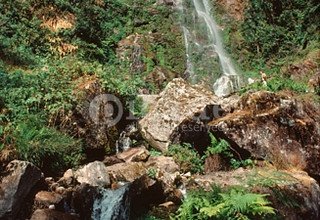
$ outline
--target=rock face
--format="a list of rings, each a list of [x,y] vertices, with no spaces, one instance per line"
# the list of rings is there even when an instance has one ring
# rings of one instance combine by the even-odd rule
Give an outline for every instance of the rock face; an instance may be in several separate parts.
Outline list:
[[[2,179],[0,186],[0,219],[19,219],[20,211],[25,205],[25,200],[28,196],[33,187],[34,187],[41,178],[42,174],[40,170],[32,164],[28,162],[15,160],[8,164],[6,171],[6,175]]]
[[[192,118],[196,115],[202,113],[207,106],[214,104],[217,99],[211,92],[199,87],[190,85],[182,79],[178,78],[171,81],[160,95],[160,97],[154,107],[139,123],[143,137],[155,148],[162,151],[166,151],[170,142],[170,137],[174,131],[184,120]]]
[[[287,95],[281,95],[268,92],[255,92],[257,93],[247,94],[239,100],[237,109],[230,113],[228,113],[223,117],[215,119],[209,123],[210,130],[215,134],[237,144],[241,148],[250,152],[253,157],[266,160],[271,162],[279,168],[288,168],[292,167],[306,170],[312,176],[319,178],[320,160],[320,132],[319,128],[320,124],[320,119],[319,108],[310,104],[298,101]]]
[[[76,171],[75,170],[74,176],[79,183],[83,183],[88,184],[92,186],[97,186],[106,187],[110,186],[110,180],[107,167],[105,166],[103,162],[96,161],[91,163],[90,163],[81,168]]]

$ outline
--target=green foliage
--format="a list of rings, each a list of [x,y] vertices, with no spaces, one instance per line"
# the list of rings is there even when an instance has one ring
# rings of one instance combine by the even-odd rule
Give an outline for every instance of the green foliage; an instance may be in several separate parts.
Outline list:
[[[47,54],[49,49],[48,39],[44,37],[48,31],[40,27],[41,22],[36,16],[32,16],[32,5],[31,1],[12,1],[0,0],[0,23],[1,27],[0,38],[0,58],[18,65],[35,64],[38,58],[38,54]]]
[[[243,160],[240,158],[236,159],[235,157],[234,159],[234,155],[230,145],[227,141],[223,140],[218,141],[212,133],[209,133],[209,136],[211,141],[210,146],[206,149],[205,154],[203,158],[204,159],[209,156],[211,155],[218,154],[229,160],[229,162],[232,168],[235,169],[236,169],[242,166],[245,167],[249,166],[253,166],[254,162],[250,159]]]
[[[82,150],[82,146],[81,142],[52,128],[46,127],[44,122],[36,115],[24,119],[24,120],[17,123],[13,132],[13,136],[16,148],[20,159],[30,161],[40,168],[45,172],[56,174],[62,170],[78,165],[83,157]]]
[[[157,176],[157,169],[153,167],[149,167],[151,168],[148,168],[147,173],[147,175],[151,178],[155,179]]]
[[[271,216],[275,214],[274,209],[270,206],[270,202],[266,198],[267,195],[264,195],[247,192],[243,190],[230,188],[224,191],[220,187],[215,186],[212,191],[207,192],[203,191],[196,191],[189,193],[187,197],[183,202],[177,213],[176,219],[240,219],[266,219]]]
[[[149,150],[150,156],[156,157],[157,156],[161,156],[162,154],[162,152],[156,150],[152,148],[152,149]]]
[[[71,76],[65,75],[60,75],[61,73],[59,69],[51,68],[46,71],[42,71],[38,73],[24,74],[21,70],[17,70],[10,74],[0,73],[0,97],[9,113],[7,119],[13,121],[17,118],[30,114],[41,114],[48,116],[57,114],[61,111],[67,111],[71,109],[74,98],[72,94]]]
[[[265,84],[261,82],[256,82],[250,85],[249,85],[241,90],[240,93],[242,93],[246,92],[250,90],[258,91],[261,90],[265,90],[273,92],[277,92],[283,90],[289,90],[294,91],[298,93],[304,93],[308,91],[308,87],[306,83],[301,82],[297,82],[291,79],[285,77],[275,76],[274,77],[267,81],[267,83]]]
[[[203,158],[201,158],[198,152],[189,144],[183,144],[181,145],[171,145],[169,148],[168,152],[166,153],[168,156],[172,156],[176,162],[180,166],[180,170],[183,172],[199,173],[203,172],[203,162],[204,164]]]
[[[206,153],[207,156],[214,154],[222,154],[227,157],[231,157],[233,156],[231,152],[230,151],[230,146],[228,142],[224,140],[218,141],[212,133],[209,133],[210,138],[211,142],[209,147],[207,148]]]
[[[246,11],[245,20],[242,26],[242,33],[245,40],[245,46],[252,54],[254,56],[268,60],[274,57],[283,57],[288,55],[293,52],[306,47],[309,42],[313,40],[319,39],[319,26],[320,22],[319,18],[320,6],[319,2],[315,0],[310,1],[292,0],[266,1],[260,0],[251,0],[249,6]]]

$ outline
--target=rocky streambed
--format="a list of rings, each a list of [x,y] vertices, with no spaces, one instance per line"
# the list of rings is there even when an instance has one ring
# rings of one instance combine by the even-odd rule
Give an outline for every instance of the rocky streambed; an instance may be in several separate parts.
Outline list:
[[[267,92],[248,93],[242,96],[233,95],[226,98],[218,98],[208,91],[199,86],[192,86],[181,79],[174,79],[159,96],[146,99],[149,111],[137,124],[139,135],[128,132],[121,136],[131,139],[142,136],[141,144],[119,152],[113,155],[104,156],[103,160],[97,160],[65,171],[62,177],[45,177],[39,169],[29,162],[16,160],[10,162],[1,176],[0,193],[0,219],[104,219],[139,219],[148,214],[163,219],[168,219],[170,214],[175,212],[191,190],[202,188],[209,191],[213,183],[221,187],[240,186],[256,193],[267,194],[278,215],[286,219],[318,219],[320,203],[319,170],[320,117],[317,106],[308,102],[300,101],[289,94],[278,94]],[[230,145],[231,155],[240,161],[251,159],[250,166],[232,167],[222,155],[210,155],[204,159],[203,170],[197,173],[186,170],[174,154],[167,154],[173,144],[189,143],[200,155],[204,155],[211,141],[210,133],[220,140],[225,139]]]

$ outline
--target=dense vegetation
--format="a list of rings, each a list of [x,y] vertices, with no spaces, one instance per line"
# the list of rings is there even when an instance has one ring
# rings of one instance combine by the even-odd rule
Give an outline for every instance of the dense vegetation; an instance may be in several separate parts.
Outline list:
[[[0,147],[2,151],[1,160],[16,158],[25,159],[33,162],[49,173],[61,171],[78,164],[85,158],[86,142],[80,135],[67,129],[70,125],[70,117],[86,98],[86,94],[79,88],[79,84],[86,83],[85,79],[96,79],[105,91],[111,92],[125,99],[134,99],[139,89],[143,89],[150,93],[156,92],[164,86],[165,81],[158,83],[154,78],[149,76],[156,68],[160,68],[172,75],[184,70],[184,48],[182,39],[179,32],[172,33],[171,29],[175,25],[171,9],[163,6],[155,5],[155,1],[132,0],[122,1],[107,0],[97,1],[93,0],[87,1],[60,0],[48,1],[32,0],[11,2],[0,0],[0,21],[1,27],[0,42]]]
[[[272,78],[267,87],[260,85],[254,85],[254,89],[266,89],[272,91],[277,91],[285,89],[292,90],[300,93],[304,93],[311,90],[307,86],[309,80],[313,75],[317,73],[319,64],[320,20],[319,16],[320,10],[320,5],[318,1],[314,0],[310,1],[290,0],[271,1],[257,0],[249,0],[244,10],[243,15],[241,20],[235,18],[219,4],[215,4],[220,23],[224,25],[224,39],[230,53],[242,68],[246,77],[260,77],[259,71],[266,73],[268,78]]]

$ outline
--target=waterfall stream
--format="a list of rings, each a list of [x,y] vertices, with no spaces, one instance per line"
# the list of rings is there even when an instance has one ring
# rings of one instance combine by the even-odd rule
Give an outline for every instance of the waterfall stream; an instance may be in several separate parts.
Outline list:
[[[236,90],[240,87],[240,78],[237,70],[233,64],[231,59],[226,52],[224,48],[223,41],[220,35],[218,26],[211,14],[212,10],[208,0],[181,0],[178,7],[181,13],[182,20],[181,22],[185,40],[187,63],[187,72],[192,83],[207,82],[212,86],[216,95],[220,96],[224,96],[228,95]]]
[[[107,189],[101,189],[99,194],[100,194],[98,198],[95,199],[93,206],[92,219],[95,220],[124,220],[129,218],[130,210],[130,203],[128,194],[129,190],[130,184],[127,184],[115,190]]]

